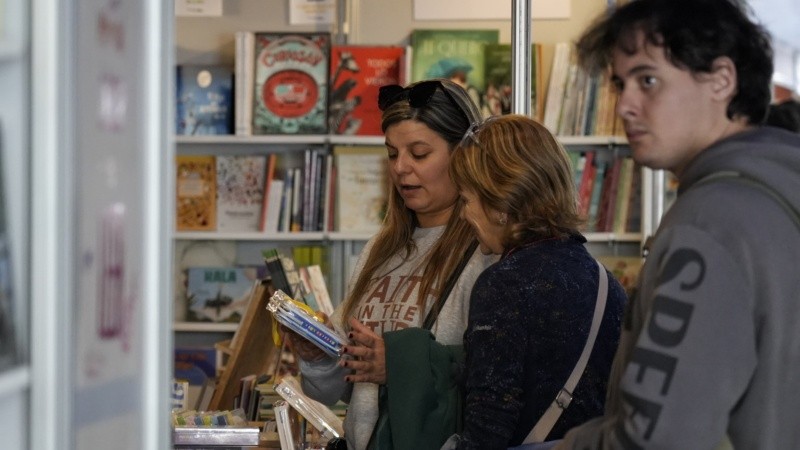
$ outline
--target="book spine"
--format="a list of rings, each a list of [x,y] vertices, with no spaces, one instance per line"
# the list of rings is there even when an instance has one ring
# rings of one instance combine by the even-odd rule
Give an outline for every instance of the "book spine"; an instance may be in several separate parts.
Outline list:
[[[245,31],[238,31],[235,36],[235,134],[239,136],[248,136],[252,134],[252,99],[253,85],[254,33]]]

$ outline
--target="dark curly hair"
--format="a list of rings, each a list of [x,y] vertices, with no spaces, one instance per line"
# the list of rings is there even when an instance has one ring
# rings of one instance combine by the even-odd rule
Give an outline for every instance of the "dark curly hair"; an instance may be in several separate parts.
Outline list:
[[[694,73],[711,72],[714,59],[724,56],[732,59],[737,71],[737,93],[728,106],[727,115],[729,119],[739,116],[747,117],[749,124],[763,123],[771,97],[770,84],[773,71],[773,53],[770,35],[764,28],[749,17],[753,13],[739,0],[636,0],[626,4],[607,16],[600,17],[579,39],[576,45],[580,64],[592,72],[607,68],[611,63],[613,50],[618,49],[630,55],[637,52],[637,39],[640,31],[648,44],[663,47],[667,59],[677,67],[687,69]]]

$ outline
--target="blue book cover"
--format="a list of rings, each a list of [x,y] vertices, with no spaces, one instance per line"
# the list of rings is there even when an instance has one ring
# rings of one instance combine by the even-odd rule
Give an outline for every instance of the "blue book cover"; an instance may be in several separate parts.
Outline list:
[[[231,322],[238,323],[246,310],[250,297],[250,292],[256,279],[261,279],[267,275],[266,267],[260,266],[253,267],[191,267],[187,269],[188,275],[187,279],[188,321],[213,322]]]
[[[234,111],[233,106],[233,69],[226,66],[199,66],[181,65],[177,67],[176,80],[176,135],[216,135],[233,134]]]
[[[216,350],[212,347],[176,347],[174,351],[174,379],[188,381],[190,385],[203,385],[206,379],[215,379],[216,375]]]

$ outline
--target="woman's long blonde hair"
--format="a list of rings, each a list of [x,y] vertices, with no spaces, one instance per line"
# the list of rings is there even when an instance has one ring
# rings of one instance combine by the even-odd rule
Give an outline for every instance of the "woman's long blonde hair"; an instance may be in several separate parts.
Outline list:
[[[426,104],[415,109],[405,99],[397,101],[386,108],[382,117],[382,129],[384,133],[391,126],[406,120],[414,120],[424,124],[448,142],[451,155],[471,125],[481,120],[479,109],[472,101],[466,91],[458,85],[448,80],[440,79],[440,85]],[[343,326],[348,329],[347,318],[352,316],[360,300],[375,280],[385,274],[377,272],[382,269],[387,273],[395,267],[384,267],[391,257],[399,253],[405,260],[416,250],[412,237],[418,222],[414,211],[406,207],[400,194],[391,185],[386,217],[369,253],[362,270],[350,288],[344,303],[342,316]],[[457,200],[444,231],[426,258],[418,295],[418,303],[421,307],[430,293],[441,286],[453,272],[461,257],[475,237],[471,227],[460,217],[461,203]]]

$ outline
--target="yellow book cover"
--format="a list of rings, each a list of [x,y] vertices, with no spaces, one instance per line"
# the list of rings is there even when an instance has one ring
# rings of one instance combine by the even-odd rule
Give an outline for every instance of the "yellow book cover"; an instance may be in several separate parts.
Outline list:
[[[176,230],[181,231],[212,231],[216,229],[216,161],[213,155],[196,156],[192,155],[179,155],[176,159],[177,172],[176,183]]]

